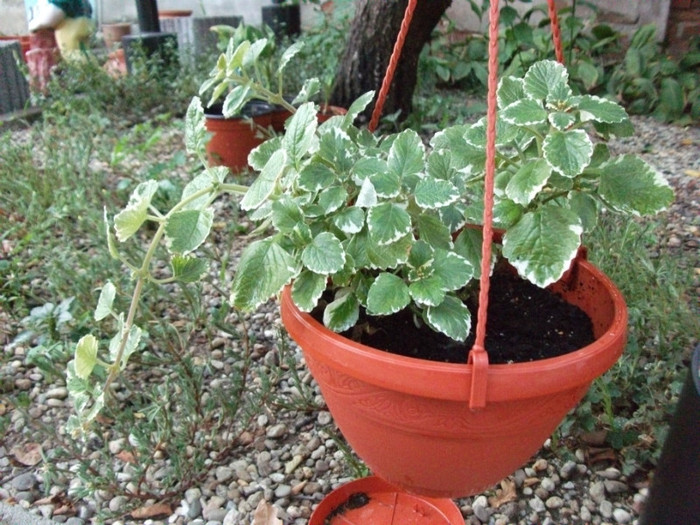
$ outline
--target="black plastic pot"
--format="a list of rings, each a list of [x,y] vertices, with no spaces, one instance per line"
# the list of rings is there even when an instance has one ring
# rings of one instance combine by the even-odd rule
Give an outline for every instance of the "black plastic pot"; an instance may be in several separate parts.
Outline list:
[[[640,525],[688,525],[700,523],[700,498],[698,490],[700,482],[700,344],[693,351],[690,369],[679,399],[653,480],[648,501],[640,519]]]
[[[301,25],[300,6],[297,4],[289,4],[277,5],[262,6],[262,22],[273,30],[277,38],[280,39],[285,36],[295,36],[300,34],[301,30]]]

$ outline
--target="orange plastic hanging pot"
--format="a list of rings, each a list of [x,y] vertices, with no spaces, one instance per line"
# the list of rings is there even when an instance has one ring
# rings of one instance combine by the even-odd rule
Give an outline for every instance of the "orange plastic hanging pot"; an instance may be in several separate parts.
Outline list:
[[[585,311],[592,320],[596,340],[590,345],[560,357],[530,362],[487,366],[486,406],[478,411],[470,409],[470,389],[475,365],[440,363],[395,355],[356,343],[333,332],[294,305],[289,288],[283,292],[281,303],[282,320],[290,335],[302,348],[306,362],[340,430],[353,449],[376,475],[410,492],[432,497],[459,497],[479,493],[515,471],[533,455],[585,393],[593,380],[612,366],[621,354],[626,340],[627,310],[622,296],[609,279],[588,261],[578,259],[572,269],[570,282],[562,280],[552,286],[552,290]]]

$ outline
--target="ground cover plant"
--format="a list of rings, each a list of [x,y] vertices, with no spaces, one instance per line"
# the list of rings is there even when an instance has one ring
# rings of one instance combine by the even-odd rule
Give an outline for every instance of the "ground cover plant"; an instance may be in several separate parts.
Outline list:
[[[184,133],[180,107],[165,96],[174,89],[184,95],[188,88],[153,85],[157,96],[134,112],[123,101],[145,104],[138,82],[127,80],[117,88],[104,86],[113,94],[105,101],[105,89],[88,90],[82,73],[66,72],[43,116],[29,131],[3,133],[0,137],[0,337],[0,433],[5,448],[28,443],[58,443],[39,465],[45,481],[75,480],[73,489],[60,497],[69,502],[95,494],[124,496],[124,508],[111,516],[122,517],[127,510],[180,499],[183,490],[256,443],[258,418],[272,418],[291,410],[309,414],[313,422],[322,403],[301,370],[293,352],[273,333],[267,338],[249,339],[251,318],[239,319],[226,308],[227,260],[235,254],[232,231],[250,228],[235,212],[213,225],[214,239],[202,248],[215,260],[204,283],[150,287],[138,320],[154,335],[142,343],[145,351],[134,357],[152,364],[149,377],[128,370],[114,406],[106,408],[102,431],[75,442],[64,430],[68,409],[45,421],[34,410],[35,394],[44,384],[63,384],[63,371],[77,342],[94,324],[91,314],[100,289],[108,277],[115,282],[115,301],[125,305],[130,275],[104,250],[103,215],[118,210],[137,184],[166,177],[174,200],[194,174],[194,161],[172,152],[181,150]],[[631,311],[630,343],[620,363],[596,384],[581,407],[561,427],[551,454],[567,457],[578,445],[586,432],[606,431],[605,446],[615,450],[613,463],[643,479],[654,462],[683,374],[684,358],[700,332],[697,315],[697,273],[694,281],[692,269],[700,267],[697,250],[666,250],[665,216],[656,221],[619,223],[609,216],[593,233],[601,248],[590,255],[623,290]],[[462,106],[464,93],[442,90],[419,102],[419,108],[446,124],[447,117],[437,110],[438,96]],[[118,477],[117,463],[130,458],[148,459],[132,469],[130,487]],[[348,475],[362,475],[362,467],[348,454],[342,461]],[[34,371],[34,384],[15,383],[24,369]],[[142,256],[144,247],[136,244],[127,255]],[[0,477],[7,478],[13,465],[1,465]],[[254,392],[241,389],[251,379],[258,388]],[[221,381],[219,365],[224,367],[229,379]],[[200,301],[201,290],[207,291],[208,302]],[[111,336],[107,327],[100,337],[106,340]]]

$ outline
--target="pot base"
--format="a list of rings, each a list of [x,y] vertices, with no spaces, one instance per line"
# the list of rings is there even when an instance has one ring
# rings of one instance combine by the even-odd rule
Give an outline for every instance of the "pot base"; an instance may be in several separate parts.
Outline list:
[[[427,498],[409,494],[377,477],[372,476],[353,481],[334,490],[320,503],[311,516],[309,525],[462,525],[464,520],[457,505],[451,499]]]

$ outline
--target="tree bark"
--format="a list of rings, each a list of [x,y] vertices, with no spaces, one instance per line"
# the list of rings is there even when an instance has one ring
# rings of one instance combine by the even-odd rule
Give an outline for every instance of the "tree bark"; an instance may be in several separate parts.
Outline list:
[[[330,99],[332,104],[347,108],[359,96],[371,90],[379,91],[398,35],[408,0],[356,0],[355,15],[351,25],[348,41],[336,75],[335,84]],[[395,74],[383,110],[384,115],[393,113],[400,109],[403,117],[407,116],[412,110],[412,97],[416,86],[418,61],[419,55],[423,47],[430,39],[432,31],[452,0],[418,0]],[[365,112],[370,116],[373,105]]]

